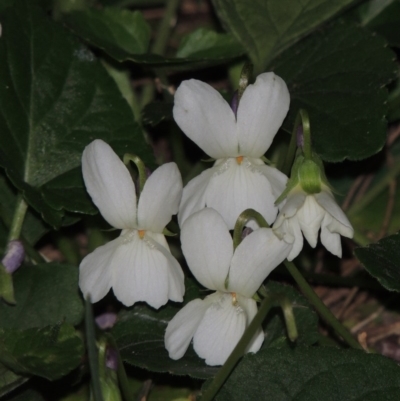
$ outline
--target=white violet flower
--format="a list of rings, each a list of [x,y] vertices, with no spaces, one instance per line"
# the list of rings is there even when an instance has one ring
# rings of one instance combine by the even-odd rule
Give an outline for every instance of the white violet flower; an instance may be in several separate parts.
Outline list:
[[[80,265],[79,285],[85,297],[90,296],[91,302],[96,302],[103,298],[112,286],[115,296],[125,305],[130,306],[139,301],[143,301],[157,309],[170,299],[179,302],[183,301],[184,287],[184,277],[180,266],[171,253],[162,231],[173,215],[177,213],[182,191],[182,179],[175,163],[167,163],[156,169],[146,182],[137,204],[135,186],[128,170],[109,145],[101,140],[95,140],[85,148],[82,158],[82,171],[87,190],[106,221],[112,226],[122,231],[119,237],[94,251],[83,259]]]
[[[178,216],[180,226],[192,214],[207,206],[216,209],[223,217],[229,228],[233,229],[236,219],[243,210],[250,208],[257,210],[270,224],[275,220],[278,210],[274,203],[285,187],[288,178],[275,168],[265,165],[261,158],[270,146],[289,109],[290,98],[286,83],[280,78],[271,72],[259,75],[254,84],[247,87],[240,100],[236,116],[230,106],[217,91],[207,84],[193,79],[183,82],[176,91],[173,113],[175,120],[184,133],[209,155],[216,160],[214,166],[190,181],[184,189]]]
[[[352,226],[345,214],[337,204],[330,190],[327,186],[322,184],[320,193],[308,194],[298,185],[292,189],[289,193],[285,204],[282,208],[274,224],[273,228],[275,232],[289,242],[293,242],[293,247],[288,257],[289,261],[293,260],[300,252],[303,246],[303,233],[309,244],[314,248],[317,243],[319,230],[321,227],[321,241],[328,251],[341,258],[342,254],[340,235],[350,238],[352,238],[354,233]]]
[[[257,313],[257,305],[253,296],[269,273],[286,258],[292,246],[276,236],[271,229],[260,228],[245,237],[235,251],[229,229],[220,214],[213,209],[207,208],[190,216],[183,225],[181,233],[182,249],[189,267],[198,281],[208,289],[217,291],[203,299],[192,300],[180,310],[168,324],[165,335],[165,345],[171,359],[179,359],[184,355],[192,339],[195,352],[209,365],[220,365],[224,363],[240,339],[246,328]],[[247,352],[257,352],[263,343],[264,335],[261,326],[248,347]]]

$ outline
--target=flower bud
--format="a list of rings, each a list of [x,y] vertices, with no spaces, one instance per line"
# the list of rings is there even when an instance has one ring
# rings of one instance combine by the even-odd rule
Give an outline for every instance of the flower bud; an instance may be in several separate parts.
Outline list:
[[[22,242],[18,240],[13,240],[8,243],[6,253],[2,260],[2,264],[3,264],[7,272],[11,274],[17,270],[24,260],[25,254],[24,248]]]

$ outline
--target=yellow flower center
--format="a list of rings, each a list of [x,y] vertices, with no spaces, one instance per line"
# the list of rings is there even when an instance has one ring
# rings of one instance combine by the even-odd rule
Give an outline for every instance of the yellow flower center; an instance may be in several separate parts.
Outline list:
[[[239,165],[241,165],[243,161],[244,157],[243,156],[240,156],[236,157],[236,160]]]
[[[237,296],[235,292],[231,292],[232,300],[232,304],[233,306],[237,306],[238,305]]]
[[[145,235],[146,231],[144,230],[138,230],[138,232],[140,239],[143,239]]]

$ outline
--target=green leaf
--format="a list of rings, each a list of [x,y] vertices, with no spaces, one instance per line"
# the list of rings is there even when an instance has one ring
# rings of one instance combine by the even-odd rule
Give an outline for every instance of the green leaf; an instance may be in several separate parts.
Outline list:
[[[26,382],[29,378],[18,375],[4,366],[0,362],[0,397],[2,397],[21,385]]]
[[[272,59],[306,35],[312,30],[319,26],[349,5],[354,0],[339,0],[335,1],[325,0],[308,0],[304,1],[294,0],[269,0],[257,1],[237,0],[213,0],[216,11],[223,24],[236,38],[244,47],[255,66],[255,70],[259,73],[263,71],[267,65]]]
[[[31,266],[21,266],[17,272],[13,275],[14,287],[14,292],[16,300],[16,306],[11,306],[0,301],[0,327],[4,329],[24,329],[42,327],[55,324],[61,321],[76,325],[81,321],[83,314],[83,308],[82,301],[78,292],[78,267],[54,263],[48,263]]]
[[[244,54],[244,50],[234,37],[229,34],[221,34],[205,28],[200,28],[185,36],[182,40],[176,55],[177,57],[208,58],[224,57],[228,59],[238,57]]]
[[[27,390],[11,398],[7,399],[7,401],[44,401],[44,398],[37,392],[30,389],[27,389]]]
[[[134,54],[143,54],[147,52],[151,33],[151,29],[140,11],[133,12],[128,10],[113,8],[104,8],[100,10],[92,9],[88,9],[84,11],[76,11],[65,15],[63,18],[67,25],[80,28],[80,34],[84,37],[89,36],[97,39],[96,41],[103,44],[105,48],[117,48],[124,52]]]
[[[111,23],[109,16],[103,13],[103,11],[89,10],[83,12],[75,12],[65,15],[63,19],[68,27],[77,35],[90,44],[101,49],[114,59],[120,62],[130,61],[154,67],[169,67],[188,68],[208,66],[212,64],[219,63],[242,55],[243,51],[239,44],[235,45],[235,40],[227,35],[220,35],[214,32],[203,30],[194,37],[190,39],[190,43],[186,45],[183,54],[175,58],[168,57],[164,57],[154,54],[144,54],[147,48],[148,40],[147,39],[146,46],[138,47],[131,46],[128,37],[120,32],[115,33],[119,18],[114,18]],[[124,11],[114,9],[113,12],[116,16]],[[140,30],[145,30],[144,25],[140,24]],[[202,39],[197,44],[195,43],[199,38],[201,34]],[[190,58],[184,55],[190,53]],[[120,37],[124,37],[124,40],[120,41]]]
[[[383,39],[373,35],[366,29],[358,27],[353,24],[340,21],[316,33],[298,44],[295,50],[291,49],[287,51],[274,61],[272,69],[287,82],[291,97],[291,107],[284,126],[285,131],[291,132],[295,117],[300,108],[306,109],[310,117],[311,131],[314,149],[324,160],[337,162],[347,158],[353,160],[363,159],[379,151],[386,141],[386,129],[387,123],[384,117],[387,113],[387,91],[384,86],[394,77],[393,53],[387,48]]]
[[[132,149],[144,159],[150,159],[150,151],[145,142],[140,128],[133,118],[132,112],[113,81],[102,66],[89,51],[59,25],[48,20],[39,8],[32,6],[25,0],[19,0],[14,8],[9,9],[2,20],[3,31],[0,46],[0,79],[0,161],[14,185],[23,192],[28,203],[41,213],[46,221],[55,226],[59,226],[63,215],[62,208],[86,213],[92,206],[87,197],[82,197],[77,203],[77,186],[69,193],[71,180],[83,189],[80,168],[81,155],[85,146],[97,138],[107,141],[121,153]],[[50,206],[42,196],[41,190],[48,184],[51,192]],[[60,183],[55,181],[61,176]],[[58,190],[58,199],[54,194]],[[68,174],[67,181],[63,175]]]
[[[298,338],[295,344],[306,345],[311,345],[317,342],[319,338],[318,323],[318,316],[309,303],[299,292],[292,287],[287,285],[272,281],[268,281],[266,288],[268,292],[285,295],[291,301],[298,333]],[[289,346],[293,344],[287,337],[286,327],[281,308],[277,302],[267,316],[263,325],[265,333],[265,340],[262,348]]]
[[[367,27],[371,30],[378,33],[386,38],[391,46],[400,46],[400,32],[399,28],[400,22],[400,0],[369,0],[360,6],[357,10],[358,16],[362,25]]]
[[[400,369],[396,363],[380,355],[369,354],[355,350],[345,350],[329,347],[296,347],[292,349],[264,349],[253,355],[249,354],[243,358],[226,382],[216,397],[216,401],[241,401],[252,400],[297,401],[320,400],[327,401],[350,400],[370,401],[397,400],[400,396]]]
[[[169,304],[157,310],[152,309],[146,305],[141,305],[137,304],[132,308],[120,314],[117,323],[112,330],[112,334],[116,341],[121,354],[122,359],[129,364],[150,370],[156,372],[169,372],[178,375],[187,375],[198,378],[208,378],[214,376],[217,370],[215,367],[208,366],[197,355],[191,346],[183,357],[177,361],[170,359],[164,345],[164,335],[168,323],[175,315],[179,310],[178,305],[173,306]],[[199,289],[196,283],[192,281],[186,280],[185,303],[191,300],[199,297]]]
[[[374,244],[369,245],[365,247],[355,248],[355,254],[360,261],[369,273],[373,276],[386,288],[392,291],[400,291],[400,267],[399,263],[400,259],[400,233],[386,237]]]
[[[64,323],[62,325],[50,326],[38,329],[35,328],[23,330],[0,330],[0,361],[17,372],[39,376],[52,380],[60,378],[68,373],[79,365],[83,356],[84,349],[82,340],[80,336],[71,325]]]

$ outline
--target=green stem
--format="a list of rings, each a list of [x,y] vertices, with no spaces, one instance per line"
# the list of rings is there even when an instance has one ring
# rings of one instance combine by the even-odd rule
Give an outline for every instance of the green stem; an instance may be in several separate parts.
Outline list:
[[[360,201],[351,205],[347,212],[347,215],[350,216],[354,215],[360,211],[364,208],[380,194],[390,183],[394,179],[400,174],[400,163],[396,163],[387,173],[384,177],[377,182],[362,198]]]
[[[298,337],[298,333],[295,319],[293,311],[292,303],[290,301],[286,296],[282,295],[277,295],[277,299],[283,312],[284,317],[287,330],[290,341],[295,342]]]
[[[286,155],[285,159],[282,166],[279,166],[279,170],[285,174],[285,175],[289,176],[297,148],[297,131],[301,121],[301,116],[299,112],[298,113],[296,117],[296,118],[289,145]]]
[[[98,352],[96,344],[95,333],[94,321],[93,317],[92,306],[88,298],[85,302],[85,327],[87,346],[89,360],[89,364],[91,377],[91,383],[93,394],[94,401],[103,401],[103,398],[101,388],[99,372],[99,365]]]
[[[260,227],[269,228],[270,226],[261,214],[253,209],[247,209],[241,213],[238,218],[235,224],[233,236],[233,241],[234,248],[235,250],[242,240],[242,232],[245,226],[249,220],[254,219]]]
[[[312,154],[311,137],[310,126],[309,117],[307,111],[303,109],[300,109],[299,112],[300,116],[301,116],[303,132],[303,150],[306,161],[312,159]]]
[[[255,317],[245,331],[243,335],[225,363],[218,372],[211,383],[207,388],[202,396],[201,401],[211,401],[227,379],[239,360],[244,354],[250,342],[271,308],[274,302],[273,298],[269,297],[264,299]]]
[[[13,218],[10,229],[8,240],[8,242],[12,240],[19,239],[21,232],[24,220],[27,210],[28,206],[23,197],[21,193],[17,196],[16,207],[14,213]]]
[[[111,334],[106,334],[107,339],[113,348],[117,352],[118,364],[117,372],[119,385],[122,392],[123,397],[125,401],[129,401],[134,399],[129,382],[120,353],[117,345],[115,340]]]
[[[319,314],[335,331],[339,336],[341,336],[346,343],[353,348],[358,349],[363,349],[359,343],[355,340],[351,334],[340,322],[333,314],[329,309],[321,300],[310,286],[296,267],[293,263],[286,260],[284,263],[286,267],[300,288],[302,292],[313,305]]]
[[[138,156],[131,154],[125,154],[123,157],[123,161],[125,165],[129,165],[129,162],[133,162],[136,166],[138,170],[139,176],[139,195],[142,191],[144,186],[147,179],[146,168],[143,162]]]
[[[151,48],[151,53],[161,55],[165,54],[172,29],[171,21],[176,17],[177,11],[181,0],[170,0],[166,2],[166,6],[164,14],[157,31],[157,35],[155,40]],[[140,104],[141,104],[141,110],[146,105],[152,101],[154,97],[154,84],[149,84],[144,86]]]
[[[238,90],[238,104],[244,92],[247,87],[252,76],[253,69],[253,65],[251,63],[247,62],[246,62],[243,67],[241,73],[239,81]]]

